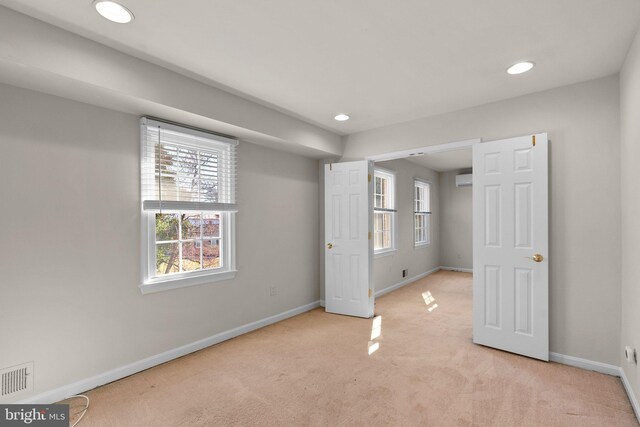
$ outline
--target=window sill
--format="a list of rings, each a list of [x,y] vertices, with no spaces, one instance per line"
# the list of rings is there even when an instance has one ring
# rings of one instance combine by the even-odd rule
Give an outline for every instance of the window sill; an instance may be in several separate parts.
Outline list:
[[[420,244],[414,244],[414,249],[421,249],[426,248],[430,246],[430,243],[422,243]]]
[[[388,249],[386,250],[381,251],[377,252],[374,252],[374,258],[378,258],[395,255],[397,253],[397,249]]]
[[[146,294],[187,287],[211,283],[220,281],[233,279],[238,271],[236,270],[227,270],[227,271],[203,274],[193,276],[164,278],[159,279],[157,278],[146,281],[139,286],[141,293]]]

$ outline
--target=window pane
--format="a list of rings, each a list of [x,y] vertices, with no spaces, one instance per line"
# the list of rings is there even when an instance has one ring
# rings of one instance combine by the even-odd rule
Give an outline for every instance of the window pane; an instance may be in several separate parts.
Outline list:
[[[177,194],[178,200],[187,201],[198,201],[198,188],[193,186],[194,181],[193,178],[179,174],[175,179],[177,190]]]
[[[196,242],[186,242],[182,244],[182,271],[192,271],[200,269],[200,257],[201,245],[200,241]]]
[[[385,231],[387,231],[391,230],[392,223],[391,218],[391,213],[384,213],[383,216],[383,230]]]
[[[382,248],[387,249],[388,247],[389,249],[391,245],[390,242],[390,232],[388,231],[383,231],[382,238]]]
[[[382,247],[386,249],[391,247],[391,225],[392,227],[391,213],[383,213],[383,238]]]
[[[220,231],[221,215],[218,213],[203,213],[203,237],[220,237]]]
[[[387,194],[388,188],[388,180],[384,178],[381,178],[381,189],[380,193],[382,194],[383,198],[383,202],[382,207],[385,208],[387,207],[385,199]]]
[[[374,212],[374,248],[375,250],[392,248],[392,235],[393,213],[387,212]]]
[[[156,244],[156,275],[161,275],[178,272],[179,270],[179,250],[178,243]]]
[[[200,237],[200,225],[201,219],[200,213],[186,213],[181,215],[182,235],[182,240],[199,239]]]
[[[430,185],[426,185],[424,189],[423,196],[423,210],[426,211],[430,211]]]
[[[203,269],[217,268],[221,267],[220,252],[220,240],[216,239],[210,240],[204,240],[202,245],[203,249]]]
[[[172,141],[183,139],[166,133],[162,135],[163,143],[155,149],[154,169],[155,183],[153,191],[157,193],[159,189],[162,194],[158,198],[165,200],[176,200],[193,201],[202,200],[210,202],[219,202],[219,189],[218,182],[220,173],[225,172],[228,165],[225,163],[226,159],[221,159],[221,152],[213,149],[195,149],[172,143]]]
[[[375,233],[374,244],[374,248],[375,250],[382,249],[382,232],[377,232]]]
[[[381,213],[374,213],[374,231],[380,231],[382,230],[382,226],[383,220],[382,221],[383,214]]]
[[[388,208],[388,181],[387,179],[383,179],[381,180],[382,186],[381,184],[382,189],[381,194],[381,207],[384,208]]]
[[[218,152],[200,152],[200,173],[201,179],[213,181],[217,182],[218,178]]]
[[[178,240],[178,234],[179,214],[156,214],[156,241],[163,241]]]
[[[429,203],[429,194],[430,184],[418,181],[415,181],[415,212],[428,212],[430,208]]]
[[[208,202],[219,202],[218,187],[218,180],[213,180],[203,179],[200,184],[200,190],[202,199]]]
[[[415,243],[428,243],[428,223],[429,219],[428,214],[423,214],[419,213],[415,215]]]
[[[384,249],[383,242],[383,237],[384,213],[374,213],[374,249]]]
[[[174,200],[177,193],[175,184],[176,172],[173,166],[177,152],[177,147],[165,144],[164,144],[155,152],[155,188],[161,190],[161,199],[166,200]]]
[[[394,212],[380,212],[380,209],[394,209],[394,199],[393,195],[394,181],[394,175],[388,173],[380,170],[376,170],[375,175],[375,181],[374,208],[378,210],[374,212],[374,247],[376,250],[393,249],[394,232],[393,227]]]

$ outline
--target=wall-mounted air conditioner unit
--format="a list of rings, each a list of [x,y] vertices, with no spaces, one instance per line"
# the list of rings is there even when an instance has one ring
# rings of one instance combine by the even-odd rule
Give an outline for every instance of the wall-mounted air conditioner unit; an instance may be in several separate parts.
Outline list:
[[[468,187],[472,186],[472,174],[463,174],[461,175],[457,175],[456,178],[456,187]]]

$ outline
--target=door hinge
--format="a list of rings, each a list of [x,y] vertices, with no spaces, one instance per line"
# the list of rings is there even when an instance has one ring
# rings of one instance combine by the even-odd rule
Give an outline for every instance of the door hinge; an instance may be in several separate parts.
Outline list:
[[[368,174],[368,182],[371,182],[372,177],[371,174]]]
[[[368,294],[369,298],[373,296],[373,291],[370,287],[369,290]]]
[[[332,163],[329,164],[330,168],[330,171],[332,171]]]
[[[372,238],[372,233],[370,232],[368,232],[368,240],[371,240]]]
[[[536,136],[534,135],[532,135],[532,146],[535,147],[536,145]]]

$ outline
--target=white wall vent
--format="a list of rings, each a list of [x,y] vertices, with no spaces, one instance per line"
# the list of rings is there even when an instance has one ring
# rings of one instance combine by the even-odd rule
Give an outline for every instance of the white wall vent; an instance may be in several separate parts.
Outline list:
[[[472,174],[463,174],[459,175],[456,175],[456,187],[468,187],[472,186]]]
[[[33,389],[33,362],[23,364],[0,370],[0,400],[11,399],[13,396],[23,392],[30,391]]]

